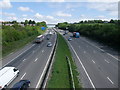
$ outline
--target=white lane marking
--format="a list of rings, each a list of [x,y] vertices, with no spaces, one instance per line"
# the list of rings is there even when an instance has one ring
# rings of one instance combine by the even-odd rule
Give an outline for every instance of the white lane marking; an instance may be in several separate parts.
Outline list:
[[[106,78],[113,84],[114,84],[112,80],[108,77]]]
[[[86,53],[86,51],[83,52]]]
[[[95,61],[93,60],[92,61],[95,65]]]
[[[97,46],[83,39],[81,40],[83,40],[91,45],[104,52],[107,52]],[[118,60],[119,59],[109,53],[106,54],[108,55],[114,58],[114,59]]]
[[[52,47],[52,49],[47,61],[47,62],[44,68],[40,77],[36,86],[36,88],[39,88],[39,86],[41,82],[42,78],[47,67],[52,54],[54,47]],[[54,45],[55,47],[55,42]]]
[[[104,60],[108,63],[110,62],[105,59]]]
[[[39,59],[37,58],[33,61],[35,62]]]
[[[72,46],[69,42],[68,42],[71,47],[73,50],[79,61],[82,66],[82,67],[84,70],[91,84],[94,89],[95,90],[96,90],[94,85],[91,79],[84,66],[82,62],[81,61],[81,60]]]
[[[21,78],[21,80],[25,77],[26,73],[26,71]]]
[[[24,62],[26,59],[23,60],[23,61]]]
[[[44,51],[45,50],[42,50],[42,54]]]
[[[108,53],[106,54],[116,59],[117,60],[119,59],[117,58],[112,55]]]
[[[21,55],[34,46],[36,44],[33,44],[33,45],[24,51],[20,54],[14,58],[9,62],[3,66],[3,67],[7,65],[8,64],[13,61]]]

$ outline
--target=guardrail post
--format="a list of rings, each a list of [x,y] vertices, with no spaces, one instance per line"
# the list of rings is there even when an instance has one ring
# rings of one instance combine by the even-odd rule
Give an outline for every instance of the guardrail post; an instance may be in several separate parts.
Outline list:
[[[72,79],[72,84],[73,90],[75,90],[75,85],[74,81],[73,74],[70,61],[68,56],[66,56],[66,60],[67,60],[70,72],[70,75]]]

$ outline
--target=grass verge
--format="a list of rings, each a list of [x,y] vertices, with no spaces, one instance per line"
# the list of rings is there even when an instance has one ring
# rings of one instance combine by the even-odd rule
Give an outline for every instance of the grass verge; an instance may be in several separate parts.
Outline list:
[[[79,74],[76,69],[76,67],[75,63],[72,59],[71,53],[67,44],[64,38],[59,34],[58,35],[58,43],[56,51],[55,59],[53,64],[51,76],[49,82],[48,80],[47,88],[72,88],[71,80],[68,64],[66,58],[66,56],[68,56],[70,60],[72,68],[74,79],[75,87],[77,88],[81,88],[81,86],[78,80],[78,77],[77,77]]]

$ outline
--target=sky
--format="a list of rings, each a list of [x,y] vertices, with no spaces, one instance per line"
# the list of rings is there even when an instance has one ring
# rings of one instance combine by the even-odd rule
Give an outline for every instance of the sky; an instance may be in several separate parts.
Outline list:
[[[62,22],[67,22],[71,23],[78,22],[82,20],[92,20],[96,19],[97,20],[102,19],[100,20],[105,20],[109,21],[111,19],[118,19],[118,0],[83,0],[74,0],[74,2],[71,0],[38,0],[34,0],[34,3],[33,0],[0,0],[0,21],[11,21],[16,20],[20,22],[22,21],[29,20],[34,20],[37,22],[45,21],[46,22],[49,24],[54,24]]]

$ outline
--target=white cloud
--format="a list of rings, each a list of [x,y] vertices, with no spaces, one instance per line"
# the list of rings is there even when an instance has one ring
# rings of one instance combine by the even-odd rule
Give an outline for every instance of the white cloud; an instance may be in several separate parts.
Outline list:
[[[33,1],[36,2],[64,2],[66,0],[35,0]],[[33,0],[31,0],[32,2]],[[29,1],[30,1],[30,0],[29,0]]]
[[[50,19],[54,19],[54,17],[52,16],[46,16],[46,18]]]
[[[24,14],[21,16],[26,17],[29,15]]]
[[[113,3],[108,2],[110,3],[104,3],[106,2],[102,3],[104,2],[100,3],[89,3],[87,7],[88,7],[88,10],[90,8],[95,9],[102,12],[105,12],[109,15],[118,17],[118,3],[112,2]]]
[[[104,3],[106,2],[102,3],[94,2],[95,3],[90,3],[88,4],[88,8],[92,8],[100,11],[118,11],[118,3]]]
[[[24,11],[28,11],[33,12],[33,10],[28,7],[22,7],[22,6],[18,8],[19,10]]]
[[[81,19],[82,18],[86,16],[83,14],[80,15]]]
[[[88,2],[119,2],[119,0],[85,0]]]
[[[44,15],[37,13],[36,13],[33,18],[35,18],[33,19],[37,22],[44,21],[47,23],[52,23],[50,24],[54,23],[53,24],[55,23],[62,22],[66,21],[63,19],[59,19],[49,15]]]
[[[48,1],[55,2],[64,2],[66,0],[50,0]]]
[[[40,19],[47,19],[45,20],[50,19],[54,19],[54,17],[49,15],[47,16],[37,13],[34,15],[35,18]]]
[[[95,18],[99,19],[105,19],[105,16],[101,15],[100,15]]]
[[[67,8],[65,9],[77,8],[81,6],[81,3],[68,3],[65,7]]]
[[[15,13],[13,13],[1,12],[0,15],[7,16],[15,16]]]
[[[64,17],[71,17],[73,15],[66,13],[62,13],[64,12],[60,11],[56,13],[57,16]]]
[[[36,13],[35,16],[35,18],[39,18],[37,19],[43,18],[43,15],[42,15],[38,13]]]
[[[0,1],[0,8],[7,8],[7,9],[12,7],[12,6],[9,0],[2,0],[4,1]]]
[[[118,2],[120,0],[12,0],[10,1],[17,2]]]
[[[10,20],[17,20],[17,17],[6,17]]]
[[[109,15],[114,16],[118,16],[118,11],[113,11],[109,13]]]

